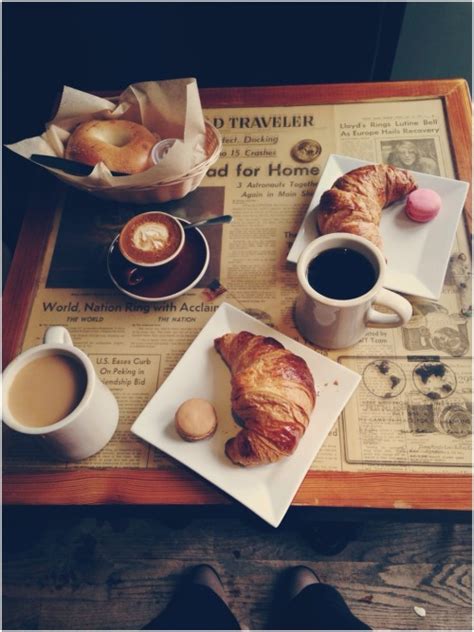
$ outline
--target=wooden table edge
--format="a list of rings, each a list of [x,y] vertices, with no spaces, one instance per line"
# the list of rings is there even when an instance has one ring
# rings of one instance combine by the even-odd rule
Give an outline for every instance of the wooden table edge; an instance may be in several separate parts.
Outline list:
[[[41,202],[33,204],[32,199],[38,200],[32,191],[30,197],[30,203],[25,214],[3,293],[2,310],[3,315],[2,326],[3,333],[2,342],[2,367],[4,368],[20,351],[34,299],[40,276],[48,240],[53,224],[55,213],[60,200],[61,192],[64,193],[64,185],[55,180],[52,175],[39,172],[34,182],[33,192],[42,181],[46,184],[45,193],[41,198]]]
[[[3,476],[3,503],[8,504],[92,504],[115,503],[146,504],[216,504],[230,502],[226,496],[195,475],[186,472],[113,469],[115,468],[60,472],[6,472]],[[268,105],[302,105],[368,101],[403,98],[444,98],[450,138],[456,150],[452,152],[457,177],[471,183],[471,107],[467,82],[461,79],[404,82],[303,85],[296,86],[224,88],[207,88],[200,90],[204,108]],[[448,509],[471,510],[471,476],[462,475],[355,472],[310,472],[306,477],[294,499],[292,504],[340,507],[370,507],[389,508],[405,506],[420,509]],[[37,180],[46,182],[46,195],[41,197],[42,213],[38,213],[38,201],[27,210],[4,293],[3,302],[3,367],[19,352],[33,301],[46,245],[62,185],[40,170]],[[468,229],[472,233],[471,196],[466,203],[465,216]]]
[[[227,504],[233,500],[197,475],[186,471],[123,469],[82,469],[77,471],[54,472],[36,472],[33,478],[30,473],[6,473],[3,478],[3,503],[7,505],[74,505],[91,504],[186,505]],[[470,511],[472,507],[472,479],[470,475],[441,474],[420,474],[384,472],[356,472],[310,471],[292,501],[292,505],[302,506],[395,509],[452,510]]]
[[[354,102],[403,98],[430,98],[444,96],[461,88],[469,90],[467,82],[464,78],[447,78],[445,79],[433,79],[398,81],[315,84],[297,84],[262,86],[211,87],[201,88],[202,102],[204,107],[232,107],[236,106],[249,107],[261,105],[302,105],[310,103],[309,99],[316,96],[319,103],[348,102]],[[282,101],[285,97],[291,100],[286,103]],[[113,94],[110,92],[101,94]]]

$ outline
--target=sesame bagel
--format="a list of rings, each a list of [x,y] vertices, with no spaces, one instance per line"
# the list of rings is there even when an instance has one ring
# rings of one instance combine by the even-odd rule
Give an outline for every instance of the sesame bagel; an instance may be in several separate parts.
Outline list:
[[[102,161],[110,170],[127,174],[132,174],[141,172],[152,166],[150,155],[151,149],[160,139],[142,125],[131,121],[123,120],[92,120],[81,124],[72,132],[67,144],[65,158],[93,166]]]

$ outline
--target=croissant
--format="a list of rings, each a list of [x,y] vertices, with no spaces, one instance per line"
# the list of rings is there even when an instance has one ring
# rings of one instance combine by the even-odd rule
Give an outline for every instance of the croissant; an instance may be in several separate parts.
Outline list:
[[[225,449],[227,456],[236,464],[246,466],[270,463],[293,453],[306,429],[316,401],[315,387],[312,375],[305,361],[285,348],[273,338],[255,335],[245,331],[236,334],[228,333],[214,341],[215,347],[231,370],[232,376],[231,404],[234,415],[244,428],[235,437],[227,441]]]
[[[321,233],[344,232],[355,234],[366,238],[371,241],[381,249],[383,244],[379,229],[382,209],[404,196],[408,194],[416,188],[416,184],[412,176],[406,171],[387,164],[377,164],[360,167],[347,173],[334,182],[332,187],[321,196],[317,218],[318,227]]]

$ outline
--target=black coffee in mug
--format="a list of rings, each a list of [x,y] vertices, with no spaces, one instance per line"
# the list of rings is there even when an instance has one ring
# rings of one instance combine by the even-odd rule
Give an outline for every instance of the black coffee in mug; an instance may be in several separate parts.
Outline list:
[[[377,280],[377,274],[371,262],[362,254],[349,248],[340,247],[326,250],[320,253],[310,262],[307,272],[308,283],[318,293],[331,299],[346,300],[356,298],[365,294],[374,286]]]

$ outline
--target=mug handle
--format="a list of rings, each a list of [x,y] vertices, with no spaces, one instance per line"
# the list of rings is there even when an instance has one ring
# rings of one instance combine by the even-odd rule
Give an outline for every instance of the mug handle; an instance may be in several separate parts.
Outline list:
[[[69,345],[73,346],[73,342],[71,337],[68,331],[65,327],[59,326],[51,326],[46,330],[43,343],[48,344],[62,344]]]
[[[128,286],[135,286],[143,282],[144,278],[143,272],[137,267],[133,267],[125,271],[125,281]]]
[[[390,314],[383,313],[371,307],[369,309],[366,315],[366,326],[370,327],[389,328],[405,325],[410,319],[412,315],[412,307],[408,300],[397,294],[384,288],[376,295],[374,302],[395,312]]]

